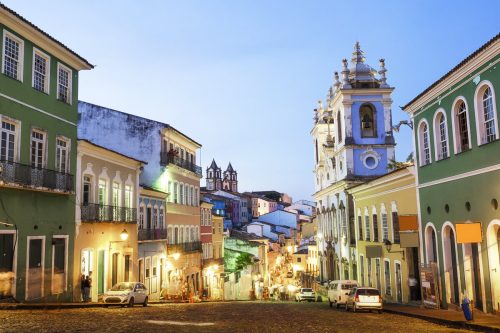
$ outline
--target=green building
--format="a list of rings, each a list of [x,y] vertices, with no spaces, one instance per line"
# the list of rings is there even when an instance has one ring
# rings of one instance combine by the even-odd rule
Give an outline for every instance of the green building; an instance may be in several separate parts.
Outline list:
[[[404,110],[410,114],[414,128],[414,154],[418,171],[417,180],[420,232],[420,262],[430,270],[430,281],[422,281],[424,300],[446,308],[454,304],[459,305],[465,296],[474,301],[474,306],[485,312],[496,312],[500,310],[500,211],[497,204],[500,199],[500,179],[499,102],[496,98],[496,92],[500,91],[500,33],[475,51],[405,106]],[[432,281],[436,282],[437,290],[426,290],[433,286]]]
[[[76,171],[77,137],[78,71],[93,68],[91,64],[30,22],[0,3],[0,35],[2,39],[0,46],[1,63],[0,84],[0,298],[13,296],[20,301],[32,301],[71,300],[72,289],[78,287],[72,285],[74,224],[75,214],[74,175]]]

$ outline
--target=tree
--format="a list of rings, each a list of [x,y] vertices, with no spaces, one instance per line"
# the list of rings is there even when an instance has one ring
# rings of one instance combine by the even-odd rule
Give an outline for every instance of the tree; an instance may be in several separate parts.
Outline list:
[[[250,264],[251,264],[253,260],[253,256],[247,253],[240,253],[238,257],[236,258],[235,265],[236,270],[241,270],[245,268]]]

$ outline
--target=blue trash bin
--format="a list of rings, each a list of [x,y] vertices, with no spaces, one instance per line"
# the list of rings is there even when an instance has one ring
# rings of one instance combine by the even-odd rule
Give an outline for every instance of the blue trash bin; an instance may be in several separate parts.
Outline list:
[[[465,318],[468,321],[472,320],[472,313],[470,307],[470,302],[468,298],[466,297],[465,296],[461,305]]]

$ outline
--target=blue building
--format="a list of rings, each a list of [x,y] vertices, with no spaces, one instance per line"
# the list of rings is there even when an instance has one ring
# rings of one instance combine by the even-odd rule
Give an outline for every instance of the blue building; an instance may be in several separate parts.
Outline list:
[[[332,280],[342,278],[357,279],[356,255],[356,240],[352,199],[346,190],[354,186],[386,173],[389,162],[395,157],[395,143],[392,135],[391,110],[392,101],[391,96],[393,88],[387,84],[385,62],[382,58],[378,72],[367,64],[359,43],[356,42],[349,66],[347,59],[342,59],[342,72],[335,72],[333,85],[329,89],[325,107],[321,101],[315,112],[314,124],[311,134],[314,140],[315,176],[315,192],[314,197],[318,211],[318,231],[317,238],[320,255],[321,280]]]

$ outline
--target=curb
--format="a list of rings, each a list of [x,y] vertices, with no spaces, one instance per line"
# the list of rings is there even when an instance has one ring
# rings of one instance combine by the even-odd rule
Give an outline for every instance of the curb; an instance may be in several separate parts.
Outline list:
[[[441,325],[456,328],[463,329],[467,329],[481,332],[494,333],[500,333],[500,328],[491,327],[478,324],[471,323],[463,321],[456,321],[426,316],[418,314],[409,313],[407,312],[390,309],[384,308],[384,312],[390,313],[403,316],[412,317],[424,320]]]

